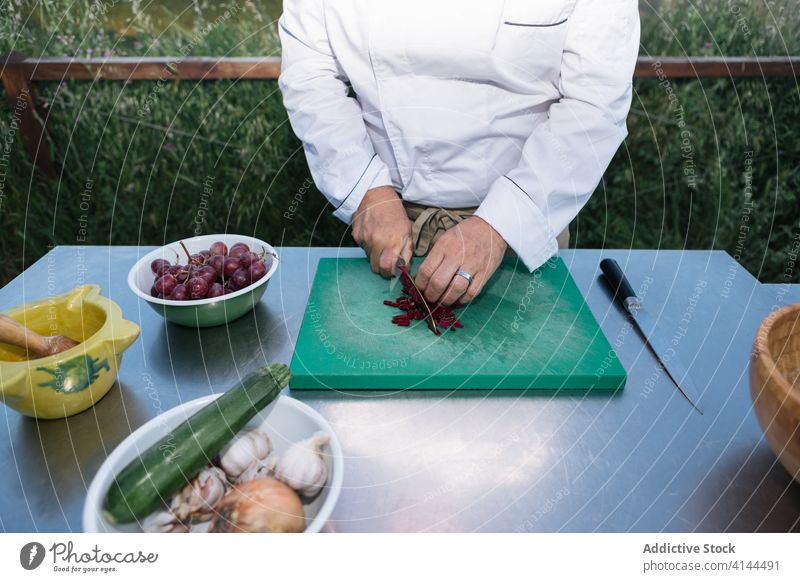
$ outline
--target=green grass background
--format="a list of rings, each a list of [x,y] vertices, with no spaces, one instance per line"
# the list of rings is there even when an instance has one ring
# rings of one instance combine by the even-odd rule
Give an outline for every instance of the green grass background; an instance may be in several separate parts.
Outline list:
[[[90,82],[36,83],[35,88],[62,173],[58,180],[47,180],[33,169],[16,134],[0,175],[0,251],[3,257],[2,282],[15,275],[55,244],[157,244],[200,233],[228,231],[254,234],[278,245],[352,245],[351,238],[313,187],[300,144],[291,132],[275,81],[210,82]],[[740,258],[741,263],[764,282],[800,282],[799,270],[786,271],[793,243],[800,235],[800,91],[794,78],[670,80],[677,101],[671,102],[658,80],[636,80],[628,136],[587,207],[573,225],[573,247],[724,249]],[[231,0],[224,2],[173,0],[163,2],[31,0],[4,0],[0,6],[0,53],[15,49],[32,56],[279,55],[275,23],[281,2]],[[666,0],[642,4],[642,55],[800,55],[800,15],[794,0],[686,2]],[[11,112],[4,99],[0,109],[0,148],[11,135]],[[694,187],[686,181],[681,146],[687,146],[696,176]],[[752,212],[747,212],[746,181],[752,180]],[[678,126],[676,103],[683,108],[684,128]]]

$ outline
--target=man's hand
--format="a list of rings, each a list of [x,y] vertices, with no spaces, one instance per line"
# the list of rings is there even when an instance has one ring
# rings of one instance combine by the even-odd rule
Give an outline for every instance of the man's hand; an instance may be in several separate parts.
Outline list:
[[[353,237],[368,255],[373,272],[379,273],[385,277],[393,277],[398,257],[403,257],[408,264],[412,255],[412,247],[411,234],[412,224],[407,215],[400,198],[392,187],[382,186],[368,191],[354,215],[352,223]]]
[[[507,249],[507,243],[491,226],[480,217],[472,216],[449,230],[439,238],[416,274],[415,283],[429,303],[451,305],[457,302],[464,304],[475,298],[497,269]],[[464,277],[455,275],[460,270],[472,275],[473,279],[471,283]]]

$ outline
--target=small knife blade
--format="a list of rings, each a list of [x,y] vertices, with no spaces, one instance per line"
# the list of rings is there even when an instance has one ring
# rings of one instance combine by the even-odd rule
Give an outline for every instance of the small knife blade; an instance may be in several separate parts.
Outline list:
[[[412,278],[409,273],[409,279],[413,287],[416,291],[421,301],[425,313],[425,317],[424,319],[429,329],[438,336],[440,334],[437,329],[435,321],[434,322],[432,311],[429,306],[422,293],[417,287],[413,277]],[[406,268],[406,263],[402,256],[397,259],[397,268],[399,272]],[[397,279],[399,279],[399,273]]]
[[[695,409],[703,415],[700,405],[699,394],[688,373],[674,349],[666,338],[660,337],[656,328],[656,320],[646,309],[634,291],[617,262],[613,259],[603,259],[600,264],[601,270],[614,292],[614,297],[620,301],[645,339],[647,344],[671,380]]]
[[[389,291],[393,293],[396,288],[400,278],[400,271],[401,265],[405,266],[405,261],[401,255],[399,255],[395,267],[395,271],[394,276],[390,279],[389,286]],[[401,250],[405,246],[409,239],[408,235],[405,235],[400,246]]]

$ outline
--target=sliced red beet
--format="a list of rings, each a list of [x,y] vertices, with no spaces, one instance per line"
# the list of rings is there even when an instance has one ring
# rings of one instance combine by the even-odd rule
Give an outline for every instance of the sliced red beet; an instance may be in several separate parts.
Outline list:
[[[395,301],[385,300],[384,305],[399,309],[403,312],[394,316],[391,321],[396,325],[406,327],[414,320],[423,320],[427,317],[426,310],[417,290],[412,281],[407,267],[399,269],[404,295],[398,297]],[[439,304],[430,312],[434,322],[434,332],[438,335],[442,335],[439,328],[452,331],[463,327],[450,307]]]

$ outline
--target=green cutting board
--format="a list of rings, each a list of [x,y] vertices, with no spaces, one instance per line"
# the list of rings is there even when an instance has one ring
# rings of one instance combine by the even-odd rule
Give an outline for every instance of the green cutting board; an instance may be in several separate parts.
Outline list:
[[[515,258],[507,258],[476,300],[456,312],[464,327],[436,337],[421,320],[406,328],[393,325],[390,319],[401,311],[383,304],[384,299],[394,300],[403,293],[400,285],[391,291],[388,281],[371,272],[368,260],[347,258],[320,260],[292,361],[292,389],[562,389],[619,389],[625,385],[626,373],[585,302],[562,260],[556,256],[532,274]],[[412,262],[413,273],[422,260]]]

